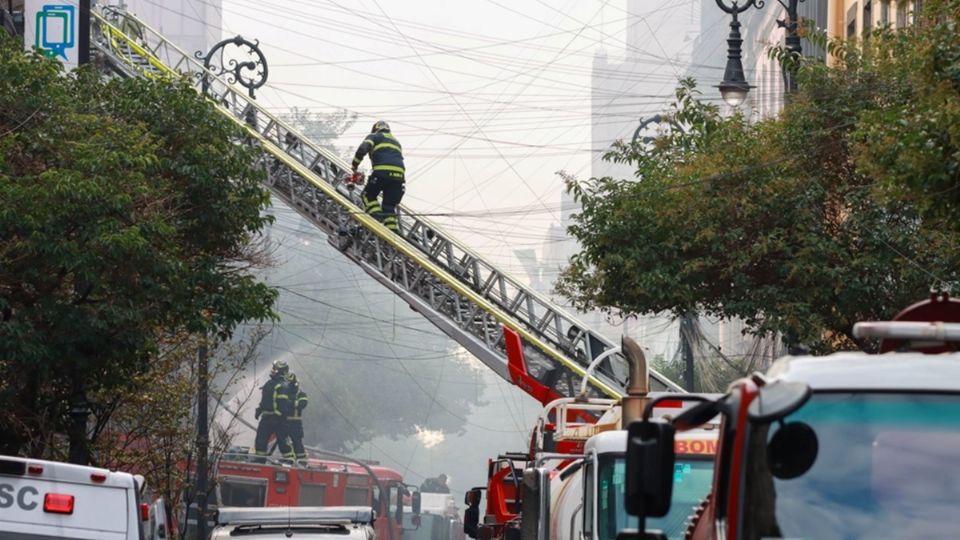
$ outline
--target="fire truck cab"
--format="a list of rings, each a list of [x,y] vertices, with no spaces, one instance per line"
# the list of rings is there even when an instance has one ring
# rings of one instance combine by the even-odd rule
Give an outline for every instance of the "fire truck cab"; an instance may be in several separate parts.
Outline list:
[[[699,424],[704,417],[721,414],[722,423],[711,496],[701,502],[684,536],[691,539],[832,538],[952,538],[960,528],[960,514],[953,508],[960,497],[960,469],[955,462],[960,450],[960,323],[960,303],[943,295],[910,307],[889,323],[858,323],[853,332],[860,339],[881,339],[880,354],[841,352],[822,357],[796,356],[779,359],[764,376],[757,375],[734,382],[728,395],[698,405],[669,423],[652,420],[631,425],[627,454],[625,507],[638,516],[641,534],[624,532],[625,536],[662,539],[663,535],[647,529],[646,518],[665,514],[671,507],[671,475],[675,468],[674,435]]]
[[[559,471],[550,482],[550,538],[554,540],[614,540],[620,530],[636,527],[636,518],[627,514],[624,504],[627,432],[619,430],[596,435],[587,442],[584,461],[580,471],[573,471],[565,480],[565,471]],[[673,504],[668,515],[651,521],[651,526],[664,530],[669,537],[682,537],[689,515],[710,490],[713,474],[713,460],[717,442],[716,431],[700,430],[675,441],[678,454],[675,466]]]
[[[226,454],[215,467],[216,489],[216,505],[222,507],[366,507],[376,511],[374,524],[379,538],[386,540],[399,540],[404,522],[411,523],[410,519],[404,520],[404,502],[409,505],[414,515],[420,514],[420,494],[404,484],[399,472],[374,464],[358,464],[335,460],[310,458],[303,464],[296,465],[272,459],[265,463],[257,463],[248,452]]]
[[[486,512],[480,520],[479,505],[482,488],[474,488],[467,496],[464,523],[469,536],[483,540],[614,540],[619,530],[632,524],[623,506],[627,437],[624,426],[650,403],[660,404],[649,409],[654,416],[670,418],[693,406],[692,402],[673,399],[678,393],[650,393],[645,358],[639,345],[625,336],[622,349],[631,366],[631,381],[627,396],[617,399],[588,397],[584,394],[574,398],[559,398],[545,404],[533,432],[529,453],[505,455],[490,461],[486,491]],[[678,438],[677,450],[682,456],[675,475],[678,493],[684,493],[686,505],[678,504],[674,513],[665,518],[664,527],[682,536],[685,523],[695,506],[709,491],[718,431],[714,423],[707,421],[699,428]],[[709,400],[711,396],[697,395],[699,401]]]

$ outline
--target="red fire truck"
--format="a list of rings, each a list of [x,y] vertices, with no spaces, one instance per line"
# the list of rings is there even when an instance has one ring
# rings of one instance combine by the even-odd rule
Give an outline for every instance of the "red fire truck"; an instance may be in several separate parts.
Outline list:
[[[411,506],[414,517],[420,513],[420,493],[410,491],[397,471],[374,464],[311,458],[304,464],[295,465],[271,459],[266,463],[258,463],[252,455],[242,452],[225,454],[215,465],[214,476],[216,483],[216,502],[218,506],[245,507],[284,506],[368,506],[376,510],[375,528],[381,540],[400,540],[402,529],[405,500]],[[418,519],[406,520],[415,524]]]
[[[486,486],[472,489],[464,499],[468,507],[463,522],[468,535],[479,540],[529,540],[548,538],[555,540],[610,540],[609,532],[631,522],[620,504],[611,501],[622,501],[626,437],[625,425],[643,409],[643,405],[659,396],[670,397],[678,394],[649,393],[646,360],[638,344],[625,336],[621,349],[630,366],[630,384],[627,396],[619,400],[585,397],[559,398],[528,376],[518,338],[506,330],[511,372],[517,384],[542,401],[547,400],[532,434],[528,452],[505,454],[488,461],[488,481]],[[669,530],[682,532],[683,524],[691,509],[709,490],[717,438],[716,426],[707,422],[705,427],[680,436],[677,441],[677,451],[683,456],[676,477],[687,506],[680,504],[664,522]],[[690,405],[678,400],[660,400],[655,415],[659,417],[674,417]]]

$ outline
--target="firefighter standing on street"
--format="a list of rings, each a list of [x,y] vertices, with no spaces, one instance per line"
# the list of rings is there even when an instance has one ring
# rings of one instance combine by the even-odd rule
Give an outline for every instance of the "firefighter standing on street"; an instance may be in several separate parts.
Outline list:
[[[353,172],[356,172],[365,155],[369,153],[372,164],[372,173],[362,194],[362,198],[366,212],[374,216],[393,232],[400,232],[396,210],[405,192],[405,170],[401,146],[385,121],[377,121],[373,126],[370,133],[359,146],[352,163]],[[383,192],[382,207],[377,198]]]
[[[289,399],[286,393],[286,377],[289,371],[287,364],[281,361],[275,361],[272,367],[269,380],[261,388],[261,401],[255,412],[255,418],[260,419],[257,430],[255,441],[255,453],[261,460],[269,455],[268,446],[271,436],[275,436],[281,453],[285,457],[292,454],[286,440],[284,410],[288,408]]]
[[[307,456],[303,443],[303,435],[302,414],[308,403],[307,395],[302,390],[295,374],[291,373],[288,377],[286,393],[289,398],[290,407],[288,415],[286,419],[286,432],[289,436],[291,441],[294,454],[297,460],[305,460]]]

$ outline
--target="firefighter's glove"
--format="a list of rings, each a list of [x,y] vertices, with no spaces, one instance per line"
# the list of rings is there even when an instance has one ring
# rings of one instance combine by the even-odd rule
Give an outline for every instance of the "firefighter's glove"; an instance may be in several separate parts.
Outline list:
[[[255,411],[255,419],[259,419],[260,415],[261,417],[262,412],[261,408],[257,407]]]

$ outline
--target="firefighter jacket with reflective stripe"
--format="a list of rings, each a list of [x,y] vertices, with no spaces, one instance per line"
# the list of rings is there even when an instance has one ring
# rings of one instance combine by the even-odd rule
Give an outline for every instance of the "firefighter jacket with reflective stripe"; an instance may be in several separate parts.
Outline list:
[[[285,391],[285,383],[282,377],[276,377],[268,380],[266,384],[261,387],[262,395],[259,409],[263,415],[274,415],[283,416],[283,411],[287,406],[289,399]]]
[[[301,420],[302,418],[303,411],[306,407],[308,403],[307,395],[302,391],[298,388],[295,399],[293,399],[294,407],[293,406],[294,412],[289,418],[292,420]]]
[[[379,132],[369,134],[360,145],[357,150],[353,162],[354,168],[358,167],[365,155],[369,153],[374,172],[378,171],[395,172],[403,174],[405,170],[401,146],[398,140],[389,132]]]
[[[281,412],[285,417],[290,418],[295,415],[294,399],[300,392],[300,388],[298,382],[288,381],[282,386],[282,391],[285,398],[281,403]]]

